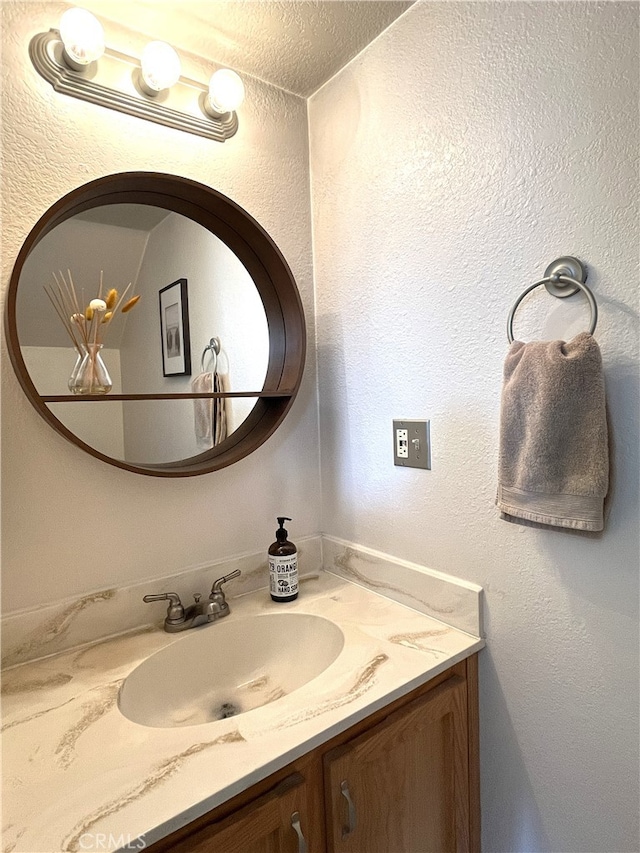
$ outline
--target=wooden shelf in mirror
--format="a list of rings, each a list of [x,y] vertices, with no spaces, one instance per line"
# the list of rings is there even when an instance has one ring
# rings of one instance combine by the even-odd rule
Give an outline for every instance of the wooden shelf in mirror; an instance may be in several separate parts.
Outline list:
[[[253,217],[226,196],[202,184],[182,177],[148,172],[133,172],[111,175],[92,181],[70,192],[47,210],[24,241],[14,267],[6,299],[5,326],[10,358],[18,379],[27,397],[42,417],[61,435],[91,455],[111,465],[145,475],[164,477],[185,477],[211,472],[240,460],[263,444],[279,426],[294,402],[302,379],[306,349],[306,332],[302,303],[291,271],[274,241]],[[253,283],[264,311],[268,333],[268,357],[261,391],[229,391],[201,394],[190,392],[171,393],[152,388],[153,393],[92,395],[40,394],[26,364],[22,346],[36,348],[40,345],[21,339],[18,308],[20,280],[25,264],[36,247],[58,227],[80,214],[93,216],[111,205],[148,206],[182,217],[213,235],[236,256]],[[110,402],[125,405],[154,405],[165,400],[168,406],[179,406],[181,401],[213,400],[238,401],[255,398],[255,405],[218,445],[202,452],[156,464],[137,463],[113,456],[83,439],[60,419],[70,402]],[[216,271],[205,268],[203,287],[211,287]],[[251,353],[252,338],[242,337]],[[66,266],[74,267],[71,256]],[[51,323],[58,322],[51,311]],[[111,412],[113,407],[108,407],[101,412]],[[51,344],[41,343],[43,349]]]
[[[211,399],[274,398],[290,398],[294,392],[279,392],[250,391],[245,392],[182,393],[178,394],[173,393],[157,394],[131,394],[59,395],[41,395],[40,399],[46,403],[83,402],[116,401],[116,402],[129,401],[160,400]]]

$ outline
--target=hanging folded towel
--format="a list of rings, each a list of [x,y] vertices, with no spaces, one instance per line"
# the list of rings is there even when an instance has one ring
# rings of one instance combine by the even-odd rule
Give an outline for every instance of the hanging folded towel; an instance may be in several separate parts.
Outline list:
[[[600,349],[590,333],[581,333],[568,342],[556,341],[522,343],[514,340],[505,359],[502,394],[499,473],[496,503],[507,520],[524,519],[544,524],[581,530],[596,531],[603,529],[603,501],[608,489],[608,446],[604,383]]]
[[[196,441],[199,450],[207,450],[221,443],[227,436],[227,398],[194,399],[194,422]],[[192,379],[191,388],[193,393],[223,393],[227,391],[227,385],[226,378],[219,373],[203,372]]]
[[[214,445],[213,420],[213,398],[193,399],[194,407],[194,422],[196,443],[199,450],[211,449]],[[214,389],[214,375],[210,372],[202,372],[191,380],[191,389],[193,393],[212,393]]]

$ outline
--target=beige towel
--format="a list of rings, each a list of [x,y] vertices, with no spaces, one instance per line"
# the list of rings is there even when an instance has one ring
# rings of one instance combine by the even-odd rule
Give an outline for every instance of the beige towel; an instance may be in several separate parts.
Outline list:
[[[512,342],[505,361],[502,397],[499,472],[496,504],[508,520],[523,519],[549,525],[592,531],[603,530],[603,501],[608,489],[608,448],[604,382],[599,346],[589,333],[581,333],[570,341]]]
[[[194,422],[196,443],[199,450],[205,450],[213,447],[213,398],[193,399],[194,409]],[[212,393],[214,389],[214,375],[210,372],[202,372],[192,379],[191,388],[193,393]]]
[[[227,400],[224,398],[194,399],[194,422],[196,441],[199,450],[207,450],[221,443],[227,436]],[[228,389],[224,377],[217,373],[203,372],[194,377],[191,383],[192,393],[223,393]]]

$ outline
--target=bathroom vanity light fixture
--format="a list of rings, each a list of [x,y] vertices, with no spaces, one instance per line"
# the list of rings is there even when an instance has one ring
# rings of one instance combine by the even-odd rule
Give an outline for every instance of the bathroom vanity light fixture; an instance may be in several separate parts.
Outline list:
[[[237,132],[238,122],[236,111],[244,97],[244,86],[240,77],[229,69],[217,69],[207,85],[181,76],[180,60],[175,50],[164,42],[152,41],[146,47],[140,60],[116,50],[105,46],[102,25],[89,11],[75,7],[62,14],[59,29],[37,34],[30,42],[29,51],[32,62],[39,74],[52,85],[55,91],[131,115],[218,141],[223,142]]]

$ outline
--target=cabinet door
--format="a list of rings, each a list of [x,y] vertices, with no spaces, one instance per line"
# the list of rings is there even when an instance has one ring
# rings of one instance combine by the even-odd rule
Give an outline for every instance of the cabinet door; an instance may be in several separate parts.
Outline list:
[[[324,758],[328,853],[466,853],[469,849],[469,801],[466,682],[462,677],[454,676],[390,716],[385,721],[349,743],[330,752]]]
[[[268,793],[258,798],[220,822],[209,825],[194,833],[184,840],[172,846],[172,853],[313,853],[314,849],[309,843],[309,832],[311,828],[307,823],[306,784],[301,774],[293,774]]]

